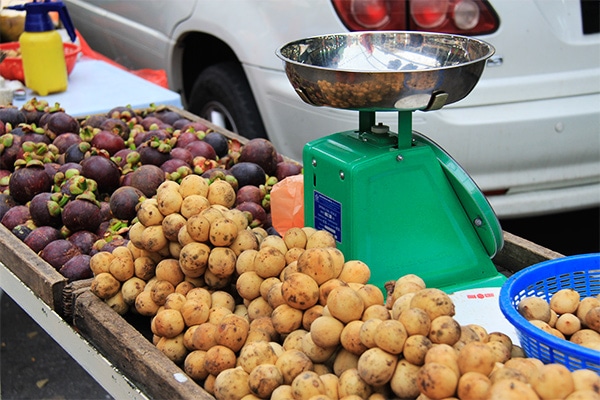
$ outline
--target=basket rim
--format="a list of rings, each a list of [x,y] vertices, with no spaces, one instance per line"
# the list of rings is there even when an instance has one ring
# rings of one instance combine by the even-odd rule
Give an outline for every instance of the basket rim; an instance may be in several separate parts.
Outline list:
[[[534,326],[520,314],[512,303],[513,298],[530,284],[542,281],[555,275],[549,273],[555,268],[548,268],[549,265],[557,266],[571,263],[578,267],[563,271],[566,274],[579,271],[596,270],[587,268],[597,266],[600,273],[600,252],[570,256],[567,256],[538,263],[519,271],[508,278],[501,288],[499,299],[500,310],[513,326],[523,335],[549,346],[552,351],[557,351],[570,358],[578,358],[582,360],[595,360],[596,364],[600,365],[600,351],[596,351],[556,337]],[[588,262],[584,266],[572,261],[579,261]]]

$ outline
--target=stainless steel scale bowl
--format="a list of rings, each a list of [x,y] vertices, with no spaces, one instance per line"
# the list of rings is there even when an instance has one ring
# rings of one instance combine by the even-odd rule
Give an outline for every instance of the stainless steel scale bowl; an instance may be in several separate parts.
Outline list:
[[[355,110],[359,112],[359,129],[327,135],[306,144],[303,150],[305,225],[330,231],[347,259],[359,259],[367,263],[372,271],[371,282],[380,286],[407,273],[418,273],[428,285],[449,291],[486,286],[500,286],[505,280],[490,260],[503,245],[502,232],[495,214],[483,194],[465,171],[447,153],[431,140],[412,130],[412,112],[431,111],[461,100],[471,92],[483,72],[486,61],[494,52],[494,48],[483,41],[463,36],[421,32],[349,32],[348,33],[317,36],[290,42],[276,51],[277,56],[283,60],[287,77],[302,100],[311,105]],[[375,121],[377,111],[398,111],[398,133]]]

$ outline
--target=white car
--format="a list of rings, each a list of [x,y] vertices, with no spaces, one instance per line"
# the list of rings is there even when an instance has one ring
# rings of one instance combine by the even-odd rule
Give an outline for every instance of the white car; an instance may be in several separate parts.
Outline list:
[[[166,69],[171,89],[181,93],[185,108],[247,137],[267,136],[281,153],[298,160],[306,143],[323,135],[358,128],[358,112],[307,105],[294,91],[275,52],[286,43],[311,36],[360,30],[423,30],[474,36],[491,44],[496,49],[476,87],[465,99],[436,111],[413,113],[413,129],[433,139],[463,166],[487,196],[498,217],[506,218],[548,214],[598,206],[600,202],[600,43],[598,2],[585,0],[192,0],[164,1],[66,0],[67,7],[76,27],[91,47],[130,68]],[[378,121],[395,128],[398,120],[395,113],[377,113]]]

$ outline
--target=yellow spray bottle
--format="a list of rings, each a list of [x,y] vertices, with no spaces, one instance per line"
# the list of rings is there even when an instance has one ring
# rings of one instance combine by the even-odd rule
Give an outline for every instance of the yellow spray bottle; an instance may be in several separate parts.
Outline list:
[[[26,11],[24,31],[19,38],[20,47],[26,86],[38,94],[44,96],[51,93],[62,92],[66,90],[68,85],[68,79],[62,37],[55,28],[48,12],[58,12],[61,21],[72,41],[76,40],[75,30],[66,8],[62,1],[55,1],[43,0],[7,7],[11,9]]]

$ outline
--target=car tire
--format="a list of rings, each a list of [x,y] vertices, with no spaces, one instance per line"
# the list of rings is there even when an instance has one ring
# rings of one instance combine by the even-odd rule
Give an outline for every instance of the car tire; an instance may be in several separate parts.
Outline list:
[[[189,101],[188,110],[193,113],[214,123],[249,139],[258,138],[268,138],[251,90],[240,65],[232,62],[211,65],[201,72],[193,86]]]

